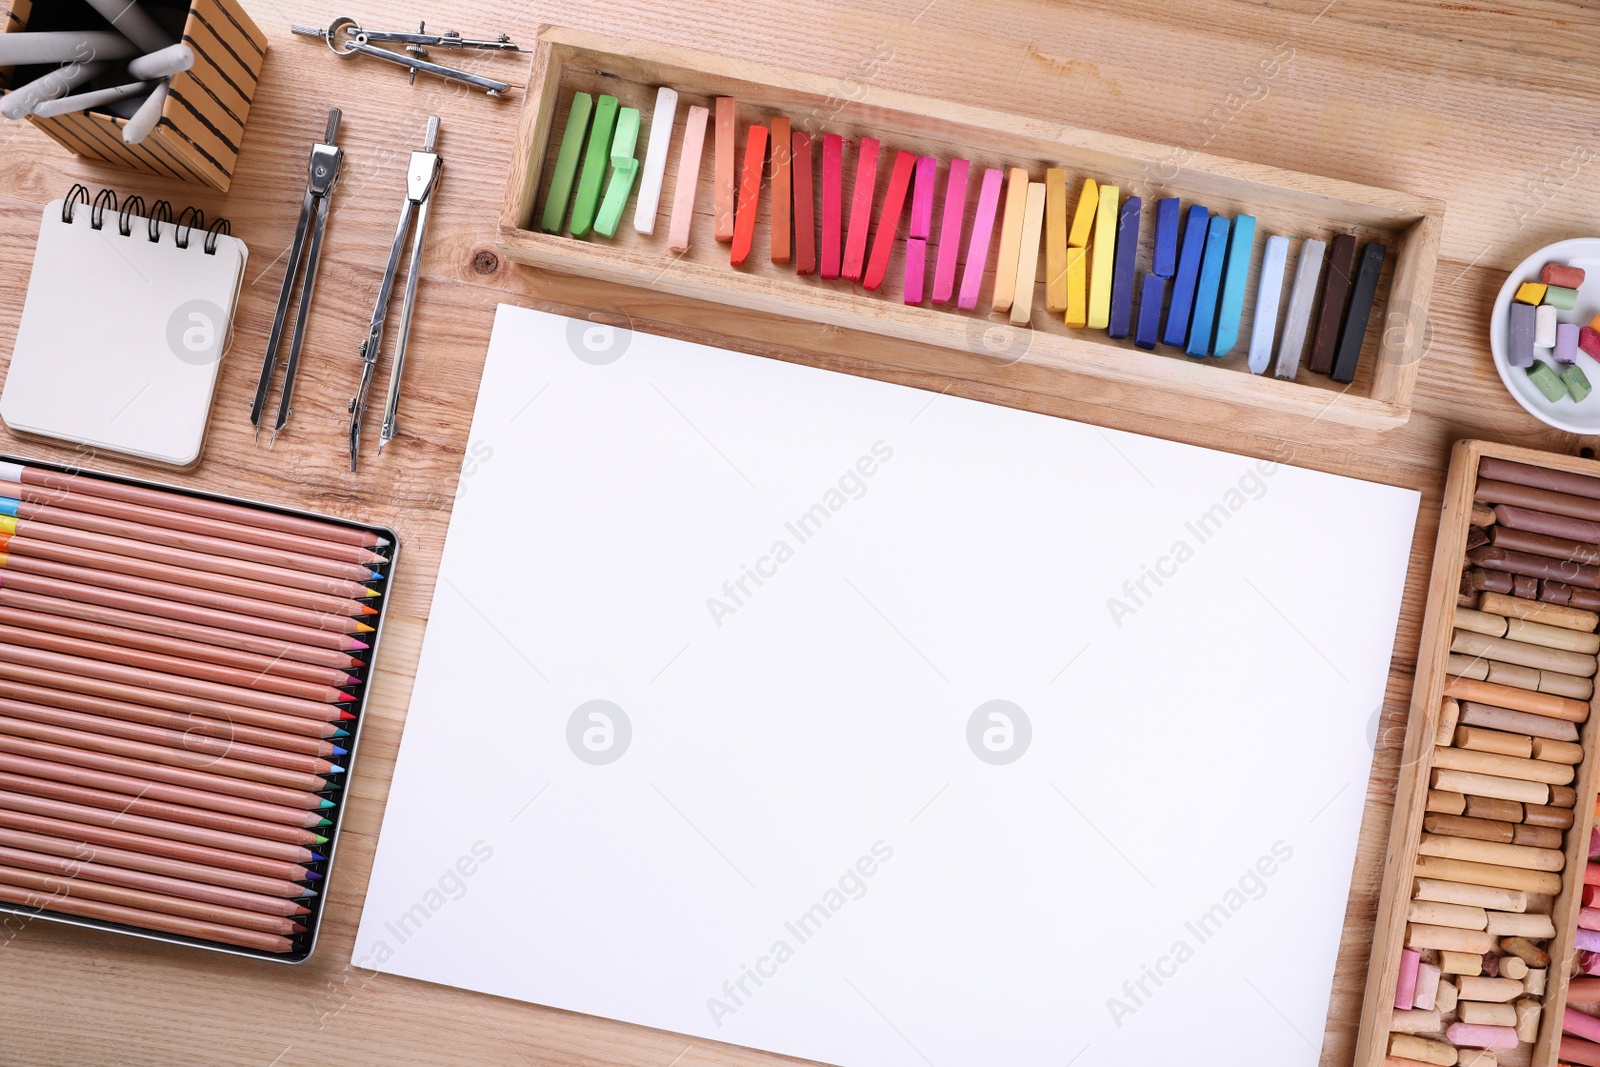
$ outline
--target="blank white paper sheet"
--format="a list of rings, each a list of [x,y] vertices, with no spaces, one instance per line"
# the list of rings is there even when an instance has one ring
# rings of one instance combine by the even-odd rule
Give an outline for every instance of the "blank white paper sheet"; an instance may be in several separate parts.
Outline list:
[[[1196,1061],[1195,1050],[1231,1048],[1230,1063],[1316,1064],[1418,504],[1417,493],[514,307],[499,309],[353,960],[357,966],[847,1067],[1098,1067]]]

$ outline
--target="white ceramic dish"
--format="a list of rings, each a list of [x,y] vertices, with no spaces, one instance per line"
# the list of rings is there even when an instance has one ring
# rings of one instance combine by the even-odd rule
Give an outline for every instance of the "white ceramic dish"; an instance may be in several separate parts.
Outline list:
[[[1527,258],[1511,272],[1496,297],[1490,321],[1490,345],[1496,369],[1511,395],[1529,413],[1550,426],[1576,434],[1600,435],[1600,364],[1580,350],[1576,362],[1596,389],[1579,404],[1566,397],[1554,403],[1547,400],[1523,369],[1509,365],[1508,308],[1520,283],[1537,280],[1544,265],[1553,262],[1579,267],[1587,273],[1573,311],[1558,311],[1558,322],[1586,325],[1600,312],[1600,238],[1575,238],[1548,245]],[[1555,366],[1549,349],[1536,349],[1535,357]]]

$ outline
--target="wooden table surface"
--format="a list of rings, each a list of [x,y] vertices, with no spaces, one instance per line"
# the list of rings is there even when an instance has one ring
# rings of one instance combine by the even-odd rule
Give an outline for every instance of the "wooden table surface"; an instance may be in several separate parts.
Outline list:
[[[320,947],[310,963],[287,968],[39,922],[0,929],[0,1065],[43,1065],[598,1064],[652,1067],[777,1063],[779,1058],[355,969],[348,963],[497,301],[632,322],[633,327],[1419,490],[1424,494],[1323,1045],[1323,1064],[1350,1062],[1448,448],[1469,435],[1571,453],[1591,442],[1544,428],[1513,404],[1496,377],[1485,340],[1489,305],[1507,270],[1541,245],[1597,230],[1600,11],[1542,0],[1432,4],[1401,0],[1101,0],[1063,5],[1025,0],[807,0],[547,2],[433,0],[419,8],[375,0],[354,13],[369,27],[405,29],[419,18],[472,35],[505,32],[529,44],[543,22],[651,39],[838,77],[845,99],[890,87],[1445,199],[1449,206],[1414,414],[1407,426],[1381,435],[1303,420],[1248,418],[1216,404],[1150,412],[1136,390],[1026,365],[1000,366],[966,353],[938,350],[512,266],[492,254],[521,94],[499,102],[365,60],[337,60],[319,43],[289,35],[290,22],[324,23],[341,11],[296,0],[244,0],[272,46],[228,196],[78,160],[24,124],[0,124],[0,354],[11,352],[42,207],[75,181],[197,205],[227,217],[253,253],[203,464],[183,478],[196,486],[392,525],[405,545]],[[442,115],[445,170],[427,250],[398,441],[352,475],[345,460],[346,405],[358,377],[357,355],[398,211],[406,160],[432,113]],[[331,105],[344,109],[345,174],[330,229],[292,424],[271,451],[253,444],[247,413],[304,183],[307,153]],[[73,453],[0,433],[0,449],[53,459]],[[484,69],[523,81],[528,57],[485,59]],[[96,459],[102,468],[165,476],[112,458]]]

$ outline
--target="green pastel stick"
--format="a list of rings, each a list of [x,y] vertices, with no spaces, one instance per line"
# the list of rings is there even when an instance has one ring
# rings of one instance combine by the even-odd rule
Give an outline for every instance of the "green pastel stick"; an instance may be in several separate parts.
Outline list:
[[[1546,288],[1542,303],[1546,305],[1550,305],[1563,310],[1572,310],[1575,306],[1578,290],[1551,285]]]
[[[570,224],[571,234],[575,237],[584,237],[591,231],[599,204],[618,112],[618,100],[615,96],[601,95],[597,102],[582,166],[579,175]]]
[[[593,108],[592,96],[579,91],[574,97],[558,154],[540,225],[541,230],[548,233],[556,233],[560,231],[572,190],[583,143]]]
[[[1592,391],[1592,386],[1581,368],[1575,364],[1568,367],[1561,373],[1560,377],[1573,401],[1581,403]]]
[[[1548,401],[1553,403],[1562,399],[1567,395],[1566,385],[1549,366],[1540,360],[1535,360],[1530,368],[1526,372],[1532,381]]]
[[[625,206],[640,168],[639,161],[626,157],[614,167],[594,227],[595,232],[607,237],[613,237],[620,223]]]
[[[640,129],[641,115],[639,109],[623,107],[619,111],[610,151],[610,160],[613,166],[619,166],[623,160],[634,158]]]

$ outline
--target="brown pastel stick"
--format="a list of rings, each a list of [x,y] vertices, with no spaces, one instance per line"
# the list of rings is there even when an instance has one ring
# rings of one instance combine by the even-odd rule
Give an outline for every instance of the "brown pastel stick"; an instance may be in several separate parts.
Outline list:
[[[1456,631],[1466,631],[1493,637],[1504,637],[1507,631],[1508,618],[1477,610],[1458,607],[1454,613],[1453,621]]]
[[[1353,276],[1356,251],[1355,237],[1349,233],[1334,236],[1329,249],[1318,317],[1308,369],[1314,373],[1327,374],[1331,371]]]
[[[1577,724],[1568,721],[1464,700],[1460,705],[1459,723],[1562,741],[1576,741],[1579,736]]]
[[[1454,736],[1460,713],[1460,703],[1452,698],[1444,698],[1441,702],[1440,712],[1436,729],[1435,740],[1436,745],[1446,745],[1450,744]]]
[[[1478,526],[1470,526],[1468,532],[1465,546],[1467,550],[1487,545],[1492,542],[1486,529]]]
[[[1509,505],[1561,516],[1596,522],[1600,522],[1600,500],[1485,477],[1481,475],[1474,487],[1474,502],[1492,505]]]
[[[1454,745],[1459,748],[1524,758],[1532,757],[1535,743],[1531,736],[1491,730],[1472,726],[1458,726],[1454,734]]]
[[[1481,457],[1477,476],[1483,478],[1593,499],[1600,500],[1600,479],[1586,475],[1527,464],[1495,457]]]
[[[1512,574],[1512,595],[1525,599],[1537,599],[1540,591],[1539,580],[1531,576]]]
[[[1600,591],[1571,584],[1547,580],[1538,582],[1537,594],[1533,598],[1546,602],[1586,610],[1600,610]],[[1518,593],[1516,583],[1523,579],[1513,575],[1513,595],[1523,595]]]
[[[1495,798],[1475,796],[1465,797],[1464,812],[1467,817],[1514,823],[1522,822],[1524,817],[1524,805],[1518,802]]]
[[[1483,964],[1483,955],[1478,953],[1449,951],[1441,951],[1439,965],[1443,974],[1459,976],[1476,976],[1482,974]]]
[[[1600,634],[1578,632],[1571,629],[1513,618],[1505,619],[1507,625],[1503,636],[1507,639],[1590,656],[1600,653]]]
[[[1495,505],[1493,509],[1498,524],[1552,536],[1593,543],[1600,543],[1600,523],[1582,519],[1554,514],[1544,511],[1509,505]]]
[[[1574,823],[1574,813],[1573,809],[1531,804],[1523,805],[1523,815],[1522,822],[1531,826],[1552,828],[1562,830],[1570,828]]]
[[[1550,671],[1581,677],[1591,677],[1596,673],[1597,661],[1595,655],[1567,651],[1557,648],[1457,629],[1453,635],[1450,650],[1456,653],[1524,666],[1541,671]]]
[[[1575,562],[1557,560],[1552,557],[1514,551],[1491,545],[1482,545],[1468,551],[1467,556],[1474,564],[1488,570],[1503,571],[1536,579],[1554,581],[1591,589],[1600,588],[1600,568]]]
[[[1574,722],[1585,722],[1590,710],[1587,703],[1569,698],[1564,698],[1486,682],[1464,679],[1451,679],[1446,682],[1444,695],[1457,698]]]
[[[1471,977],[1462,977],[1457,987],[1461,1001],[1504,1002],[1511,1001],[1524,992],[1522,985],[1519,981],[1503,978]]]
[[[1415,879],[1412,895],[1414,899],[1481,907],[1501,912],[1524,913],[1528,905],[1527,892],[1498,887],[1425,877]]]
[[[1452,653],[1447,656],[1446,673],[1450,676],[1482,681],[1488,679],[1490,664],[1489,660]]]
[[[1520,957],[1532,967],[1547,967],[1550,959],[1548,952],[1533,943],[1527,938],[1520,936],[1503,937],[1499,942],[1499,948],[1505,953]]]
[[[1472,526],[1484,528],[1493,526],[1495,522],[1493,509],[1483,504],[1474,503],[1471,507],[1469,521]]]
[[[1426,806],[1426,812],[1458,816],[1464,812],[1467,798],[1462,794],[1429,789],[1427,797]]]
[[[1486,924],[1488,932],[1498,937],[1505,936],[1516,936],[1547,939],[1555,936],[1555,928],[1550,915],[1535,913],[1517,913],[1494,911],[1486,911]]]
[[[1530,968],[1527,976],[1524,980],[1525,989],[1530,995],[1541,996],[1546,992],[1547,970],[1543,968]],[[1569,982],[1569,997],[1572,991]]]
[[[1418,950],[1435,950],[1484,953],[1490,951],[1496,942],[1487,932],[1450,927],[1415,924],[1407,924],[1405,946]]]
[[[1560,809],[1569,809],[1576,806],[1576,790],[1569,786],[1558,784],[1551,784],[1548,805]]]
[[[1462,792],[1469,795],[1484,796],[1535,804],[1547,804],[1549,799],[1549,788],[1547,784],[1474,772],[1437,767],[1433,770],[1431,784],[1433,788]],[[1454,751],[1441,748],[1436,753]]]
[[[1508,844],[1514,841],[1514,823],[1465,818],[1458,816],[1426,814],[1423,822],[1424,830],[1429,833],[1455,837],[1462,837]]]
[[[1520,530],[1498,525],[1474,528],[1482,530],[1489,544],[1499,548],[1534,554],[1584,564],[1600,564],[1600,546],[1525,530]]]
[[[1485,593],[1480,606],[1483,611],[1504,616],[1573,630],[1584,633],[1592,633],[1600,628],[1600,614],[1543,603],[1532,603],[1498,593]]]
[[[1419,855],[1521,868],[1533,871],[1556,872],[1565,868],[1565,857],[1562,851],[1527,847],[1468,838],[1424,834],[1419,845]]]
[[[1532,757],[1542,761],[1575,765],[1582,762],[1584,754],[1582,747],[1574,743],[1543,738],[1530,738],[1531,752]]]
[[[1418,856],[1415,872],[1417,877],[1460,881],[1483,886],[1521,890],[1527,893],[1541,893],[1553,896],[1560,892],[1562,881],[1559,873],[1444,857],[1424,856]]]
[[[1408,907],[1408,919],[1410,923],[1477,931],[1486,931],[1488,923],[1488,913],[1484,908],[1440,902],[1412,900]]]
[[[1524,845],[1537,848],[1558,849],[1562,847],[1562,831],[1554,828],[1540,827],[1524,824],[1515,824],[1513,828],[1513,843],[1520,846]]]
[[[1444,748],[1436,752],[1434,766],[1439,768],[1501,777],[1551,785],[1565,785],[1574,779],[1576,770],[1570,765],[1506,756],[1490,752],[1479,752],[1453,748]]]
[[[1513,590],[1513,576],[1506,572],[1498,571],[1491,571],[1476,567],[1468,567],[1463,574],[1462,589],[1487,593],[1491,592],[1502,595],[1510,595]]]

